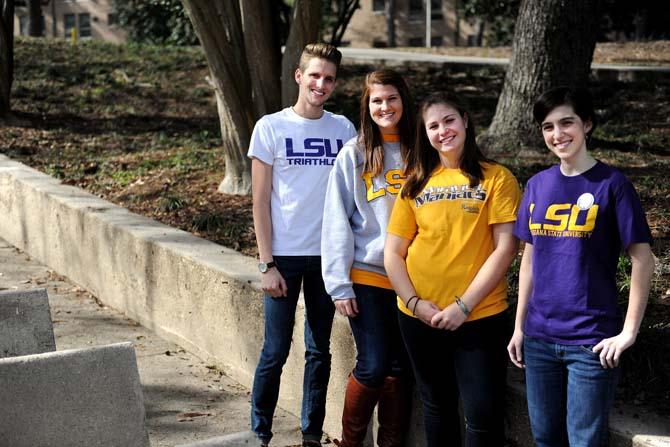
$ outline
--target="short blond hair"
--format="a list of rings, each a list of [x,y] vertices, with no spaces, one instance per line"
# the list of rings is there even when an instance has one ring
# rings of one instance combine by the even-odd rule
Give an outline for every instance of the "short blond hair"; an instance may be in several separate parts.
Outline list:
[[[304,72],[310,60],[314,58],[320,58],[332,62],[336,67],[336,71],[339,70],[342,57],[342,53],[334,46],[326,43],[309,43],[304,47],[299,60],[299,68],[301,72]]]

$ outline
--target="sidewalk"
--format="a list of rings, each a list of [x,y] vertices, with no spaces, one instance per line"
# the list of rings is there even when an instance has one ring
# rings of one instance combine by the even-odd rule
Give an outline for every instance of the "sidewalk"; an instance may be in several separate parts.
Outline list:
[[[153,447],[176,445],[249,430],[250,391],[204,363],[198,358],[175,345],[164,341],[149,330],[126,318],[120,313],[105,306],[100,306],[92,295],[0,239],[0,290],[47,288],[48,292],[57,348],[59,350],[78,348],[128,341],[134,343],[143,390],[149,435]],[[275,418],[273,447],[300,446],[299,419],[278,408]]]
[[[454,56],[422,52],[416,52],[390,49],[374,48],[357,48],[343,47],[338,49],[340,49],[345,59],[357,60],[365,62],[382,61],[401,63],[410,61],[415,62],[446,63],[453,64],[476,65],[486,65],[505,66],[509,64],[509,59],[505,58],[480,57],[464,56]],[[622,72],[627,72],[670,73],[670,66],[655,66],[593,63],[591,66],[592,70],[600,70]]]

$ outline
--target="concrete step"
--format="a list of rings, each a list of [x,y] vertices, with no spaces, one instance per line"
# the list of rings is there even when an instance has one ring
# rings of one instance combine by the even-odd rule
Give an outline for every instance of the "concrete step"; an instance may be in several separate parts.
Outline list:
[[[50,311],[48,297],[46,289],[36,289],[27,291],[0,291],[0,358],[42,353],[56,350],[53,328]]]
[[[130,342],[92,348],[70,350],[0,359],[0,446],[23,447],[47,446],[90,447],[149,447],[149,440],[145,425],[145,412],[134,350]]]

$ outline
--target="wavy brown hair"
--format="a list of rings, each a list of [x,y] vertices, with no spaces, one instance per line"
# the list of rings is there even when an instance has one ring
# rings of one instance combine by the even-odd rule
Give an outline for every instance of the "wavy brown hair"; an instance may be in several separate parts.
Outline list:
[[[469,179],[470,188],[475,186],[484,178],[482,163],[489,163],[494,162],[485,156],[477,144],[476,139],[475,126],[470,114],[451,96],[445,93],[430,94],[419,106],[416,130],[416,141],[408,162],[406,169],[409,175],[403,188],[401,196],[407,198],[415,198],[423,189],[430,178],[431,174],[440,163],[438,151],[433,147],[428,139],[425,128],[425,113],[429,107],[440,104],[446,105],[456,110],[463,119],[467,121],[464,146],[458,169]]]
[[[382,136],[378,126],[372,120],[369,104],[372,84],[391,85],[397,89],[403,106],[403,111],[398,126],[403,164],[403,169],[407,166],[408,161],[415,138],[415,128],[414,105],[408,85],[402,76],[396,71],[389,69],[383,69],[366,74],[363,91],[360,102],[360,120],[359,141],[364,146],[365,156],[364,172],[371,172],[373,176],[379,175],[383,170],[384,162],[384,152]]]

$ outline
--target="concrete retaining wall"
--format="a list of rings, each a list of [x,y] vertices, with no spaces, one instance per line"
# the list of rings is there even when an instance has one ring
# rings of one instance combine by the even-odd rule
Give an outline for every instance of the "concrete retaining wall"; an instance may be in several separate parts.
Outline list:
[[[250,388],[263,339],[263,311],[255,260],[229,249],[137,215],[76,188],[64,185],[46,175],[0,155],[0,236],[90,291],[107,304],[121,311],[162,336],[222,368],[228,375]],[[332,346],[333,361],[325,427],[327,433],[339,435],[344,390],[347,376],[355,361],[355,351],[347,321],[337,316],[333,327]],[[303,307],[299,305],[293,337],[294,345],[283,374],[280,405],[296,415],[300,414],[304,345],[302,332],[304,321]],[[510,427],[521,432],[513,436],[528,446],[528,431],[516,422],[524,418],[525,406],[517,405]],[[414,419],[411,446],[422,446],[419,420]]]
[[[18,447],[53,446],[86,447],[149,447],[149,439],[145,427],[145,412],[134,350],[130,342],[101,347],[63,351],[0,359],[0,445]]]
[[[7,241],[93,293],[103,302],[220,368],[243,385],[250,387],[263,339],[263,307],[255,259],[135,214],[74,187],[69,186],[0,154],[0,235]],[[355,355],[347,321],[336,317],[332,340],[333,364],[327,411],[329,416],[324,429],[329,433],[338,434],[346,378],[354,363]],[[280,405],[295,414],[300,413],[304,348],[303,335],[303,308],[299,304],[296,318],[293,349],[284,369]]]
[[[46,289],[36,289],[27,291],[8,291],[0,292],[0,358],[42,353],[56,350],[55,342],[48,298]]]

